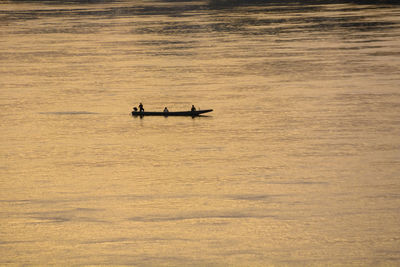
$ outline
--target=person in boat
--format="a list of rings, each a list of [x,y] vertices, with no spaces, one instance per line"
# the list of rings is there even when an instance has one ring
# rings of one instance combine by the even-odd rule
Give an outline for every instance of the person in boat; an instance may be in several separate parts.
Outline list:
[[[140,112],[144,112],[143,104],[141,102],[139,105]]]
[[[137,107],[133,107],[134,112],[137,112],[138,110],[138,108]]]
[[[192,104],[191,111],[191,112],[195,112],[196,110],[195,106],[193,105]]]
[[[168,108],[166,106],[163,111],[165,113],[169,112]]]

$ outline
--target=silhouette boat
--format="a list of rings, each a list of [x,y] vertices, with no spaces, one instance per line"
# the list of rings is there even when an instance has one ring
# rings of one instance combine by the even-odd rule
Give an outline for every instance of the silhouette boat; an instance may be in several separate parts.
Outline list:
[[[161,112],[143,111],[144,112],[136,111],[132,111],[132,116],[177,116],[190,116],[192,117],[199,116],[202,114],[207,113],[213,111],[212,109],[206,109],[206,110],[186,111],[177,111]]]

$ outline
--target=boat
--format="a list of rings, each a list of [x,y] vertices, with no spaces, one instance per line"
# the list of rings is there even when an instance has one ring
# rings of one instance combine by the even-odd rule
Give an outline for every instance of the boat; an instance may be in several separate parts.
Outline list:
[[[173,116],[188,116],[195,117],[205,113],[211,112],[214,110],[210,109],[205,109],[207,110],[186,111],[176,111],[162,112],[142,111],[132,111],[132,116],[166,116],[164,117]]]

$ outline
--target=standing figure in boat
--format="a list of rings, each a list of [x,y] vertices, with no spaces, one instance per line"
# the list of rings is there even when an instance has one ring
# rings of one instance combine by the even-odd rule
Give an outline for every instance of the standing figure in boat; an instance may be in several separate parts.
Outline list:
[[[196,110],[195,106],[193,105],[192,104],[191,111],[193,112],[197,111]]]
[[[144,112],[143,104],[141,102],[139,105],[139,110],[140,112]]]

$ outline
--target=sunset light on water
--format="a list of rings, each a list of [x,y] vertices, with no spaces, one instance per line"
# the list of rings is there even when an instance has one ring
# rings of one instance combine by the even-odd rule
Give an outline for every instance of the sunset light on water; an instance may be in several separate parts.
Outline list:
[[[142,1],[138,0],[106,1],[0,1],[0,92],[1,118],[0,135],[0,265],[74,266],[78,265],[125,266],[396,266],[400,264],[400,7],[386,0],[376,3],[357,1]],[[189,111],[192,105],[201,110],[214,109],[205,116],[132,116],[130,112],[142,102],[146,111]]]

